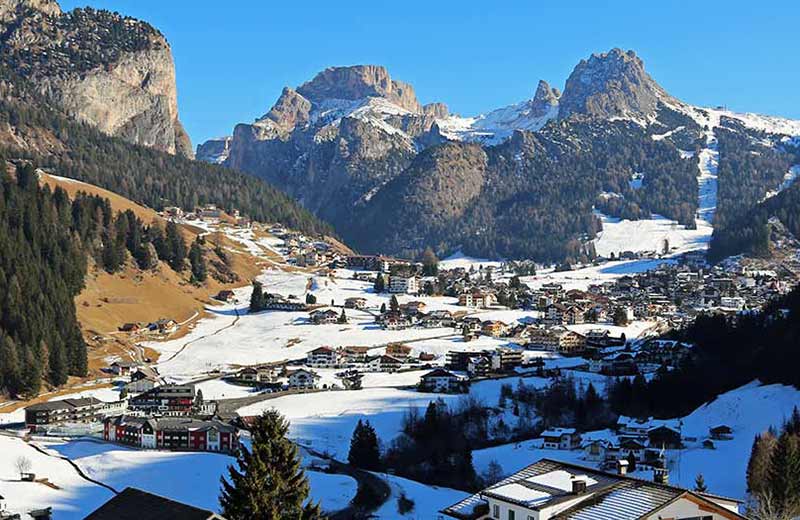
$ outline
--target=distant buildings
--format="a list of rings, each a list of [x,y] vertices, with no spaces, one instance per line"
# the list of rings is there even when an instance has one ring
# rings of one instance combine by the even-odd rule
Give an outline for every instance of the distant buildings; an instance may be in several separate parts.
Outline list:
[[[419,279],[415,276],[394,276],[390,276],[389,292],[397,294],[418,294],[420,289],[419,284]]]

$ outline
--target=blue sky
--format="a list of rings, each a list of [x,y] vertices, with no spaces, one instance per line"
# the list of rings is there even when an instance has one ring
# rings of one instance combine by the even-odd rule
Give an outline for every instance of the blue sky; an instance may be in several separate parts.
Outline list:
[[[738,0],[693,2],[685,1],[496,1],[352,1],[174,0],[60,0],[64,9],[87,5],[116,11],[149,21],[169,38],[176,61],[181,117],[195,144],[214,136],[229,134],[237,122],[250,121],[269,110],[284,85],[297,86],[327,66],[369,63],[386,65],[393,77],[412,83],[421,102],[445,101],[456,114],[471,115],[530,98],[540,77],[560,89],[577,61],[589,55],[616,47],[635,50],[644,60],[648,71],[667,91],[688,102],[700,105],[724,105],[731,109],[800,118],[800,1],[747,2]]]

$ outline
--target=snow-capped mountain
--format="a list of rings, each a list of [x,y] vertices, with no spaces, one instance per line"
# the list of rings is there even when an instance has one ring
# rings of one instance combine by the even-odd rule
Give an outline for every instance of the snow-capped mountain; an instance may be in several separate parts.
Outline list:
[[[452,115],[444,103],[420,104],[412,85],[392,78],[384,67],[369,65],[328,68],[297,88],[286,87],[270,110],[252,123],[237,125],[231,138],[207,145],[212,152],[197,155],[261,176],[297,198],[304,206],[335,225],[342,236],[360,250],[413,255],[426,245],[437,244],[442,250],[459,246],[481,256],[525,256],[556,260],[594,255],[596,246],[607,254],[606,244],[590,241],[607,224],[605,236],[626,236],[627,230],[610,227],[643,220],[689,230],[684,242],[695,247],[707,247],[718,222],[725,225],[759,203],[792,191],[796,151],[800,136],[800,121],[693,106],[671,96],[647,72],[643,62],[634,52],[615,49],[581,60],[567,79],[563,93],[540,80],[533,98],[474,117]],[[755,181],[718,179],[717,170],[726,167],[738,173],[756,167]]]

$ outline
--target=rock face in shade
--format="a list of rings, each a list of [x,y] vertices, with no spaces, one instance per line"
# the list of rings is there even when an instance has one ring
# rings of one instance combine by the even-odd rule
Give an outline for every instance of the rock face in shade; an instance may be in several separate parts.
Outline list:
[[[54,0],[0,0],[0,29],[1,39],[0,60],[18,74],[31,80],[40,91],[73,116],[97,127],[104,132],[132,142],[171,153],[193,156],[191,142],[178,117],[177,95],[174,63],[169,45],[163,35],[147,23],[106,11],[90,9],[78,9],[64,13]]]
[[[567,80],[564,92],[560,99],[559,117],[563,119],[575,114],[580,114],[598,118],[624,118],[651,117],[656,113],[659,101],[668,101],[672,99],[647,73],[641,59],[632,51],[624,51],[615,48],[606,53],[594,54],[587,60],[582,60],[575,68]]]

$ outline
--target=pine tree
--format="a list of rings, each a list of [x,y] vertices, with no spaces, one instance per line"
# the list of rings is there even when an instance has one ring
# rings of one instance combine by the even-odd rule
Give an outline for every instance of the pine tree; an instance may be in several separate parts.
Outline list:
[[[380,457],[380,452],[377,435],[374,429],[368,421],[363,422],[359,420],[353,432],[348,457],[348,462],[353,466],[372,471],[378,471],[382,468]]]
[[[385,290],[385,281],[383,275],[379,273],[376,278],[373,287],[373,289],[375,293],[383,293]]]
[[[166,248],[168,256],[166,260],[172,269],[178,272],[182,272],[185,266],[184,263],[186,258],[187,250],[185,242],[177,225],[174,221],[168,221],[166,228]]]
[[[249,312],[258,312],[264,309],[264,298],[262,284],[257,281],[253,281],[253,288],[250,301]]]
[[[390,308],[393,312],[397,312],[399,309],[399,303],[397,298],[396,295],[392,295],[392,296],[390,300]]]
[[[780,435],[772,454],[768,480],[768,487],[777,504],[781,507],[786,508],[800,497],[800,438],[785,432]]]
[[[699,493],[704,493],[708,490],[704,480],[704,476],[700,473],[696,476],[695,480],[695,484],[694,491],[701,492]]]
[[[229,478],[221,478],[222,488],[220,502],[223,516],[230,520],[282,520],[286,519],[315,520],[323,518],[318,505],[306,504],[309,493],[309,483],[301,467],[297,447],[285,437],[290,425],[276,410],[269,410],[257,419],[251,430],[252,440],[251,450],[240,444],[236,467],[228,466]]]
[[[192,244],[189,253],[189,257],[191,268],[191,280],[193,283],[200,284],[206,281],[207,277],[207,267],[204,250],[200,242],[200,236]]]

